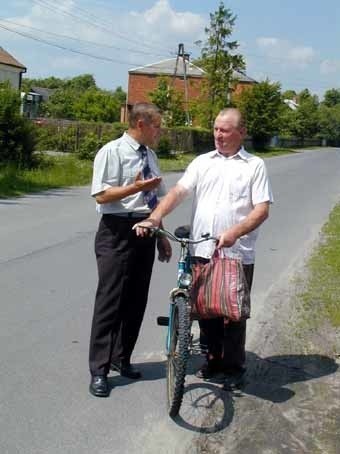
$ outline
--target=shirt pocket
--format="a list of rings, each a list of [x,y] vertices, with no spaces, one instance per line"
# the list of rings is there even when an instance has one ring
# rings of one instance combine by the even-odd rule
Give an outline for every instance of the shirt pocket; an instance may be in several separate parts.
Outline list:
[[[134,167],[130,168],[124,168],[121,172],[120,185],[124,185],[131,184],[134,180],[139,171],[141,171],[141,168]]]
[[[250,198],[250,182],[246,175],[241,174],[235,177],[234,177],[230,183],[229,188],[230,197],[232,202],[246,202],[246,200]]]

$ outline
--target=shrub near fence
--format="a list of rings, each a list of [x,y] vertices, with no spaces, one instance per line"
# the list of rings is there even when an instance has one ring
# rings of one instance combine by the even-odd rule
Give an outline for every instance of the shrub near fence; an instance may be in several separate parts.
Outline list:
[[[77,122],[68,120],[40,119],[41,120],[35,121],[38,141],[37,150],[52,150],[64,152],[79,152],[81,157],[88,159],[92,159],[98,149],[105,143],[121,136],[128,126],[121,123],[105,123]],[[165,148],[169,148],[171,151],[188,152],[199,154],[214,149],[214,144],[212,132],[203,129],[183,127],[168,129],[166,128],[162,129],[161,151],[164,155]],[[95,148],[91,153],[91,146]]]
[[[64,120],[43,119],[35,123],[38,123],[36,127],[38,140],[37,150],[53,150],[72,153],[74,152],[79,153],[79,157],[83,159],[93,159],[96,153],[102,145],[121,136],[128,127],[128,124],[118,123],[107,123],[79,122]],[[213,132],[209,130],[199,128],[179,127],[162,129],[159,149],[160,155],[170,155],[170,151],[179,153],[186,152],[200,154],[214,149],[214,143]],[[321,138],[306,139],[278,137],[274,137],[268,147],[293,148],[316,146],[322,146],[323,143]],[[251,137],[247,137],[244,142],[245,149],[253,150],[253,146]]]
[[[85,146],[88,146],[89,140],[97,139],[98,144],[112,140],[120,136],[127,128],[127,124],[117,123],[105,123],[83,122],[79,122],[67,120],[43,119],[33,121],[36,125],[37,143],[36,149],[41,151],[48,150],[52,150],[71,153],[78,152]]]

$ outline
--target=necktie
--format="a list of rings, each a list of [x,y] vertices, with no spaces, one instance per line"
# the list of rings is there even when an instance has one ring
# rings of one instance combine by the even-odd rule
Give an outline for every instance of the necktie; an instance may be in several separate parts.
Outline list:
[[[149,164],[148,159],[147,149],[144,145],[140,145],[139,150],[141,152],[142,162],[143,167],[142,168],[143,179],[145,180],[153,177]],[[143,197],[144,203],[146,203],[151,210],[155,208],[158,203],[157,196],[157,194],[155,190],[150,190],[148,191],[143,191]]]

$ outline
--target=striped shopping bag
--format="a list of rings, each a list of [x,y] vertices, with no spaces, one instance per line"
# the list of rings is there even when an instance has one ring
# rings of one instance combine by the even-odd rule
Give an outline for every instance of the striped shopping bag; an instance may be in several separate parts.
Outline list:
[[[224,317],[232,321],[240,321],[250,317],[250,294],[243,268],[241,259],[232,257],[221,257],[219,251],[216,250],[210,261],[206,264],[198,263],[193,264],[192,268],[193,278],[191,290],[192,314],[192,318],[204,319],[207,318]]]

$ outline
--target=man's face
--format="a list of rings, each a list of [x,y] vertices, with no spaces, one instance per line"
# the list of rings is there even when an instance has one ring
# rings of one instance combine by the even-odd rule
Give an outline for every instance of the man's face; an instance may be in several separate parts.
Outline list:
[[[146,123],[143,121],[142,127],[142,131],[143,139],[142,143],[152,148],[158,145],[159,139],[160,139],[161,125],[161,118],[160,116],[156,116],[151,123]]]
[[[245,136],[245,127],[238,127],[238,117],[232,113],[228,113],[222,116],[217,116],[214,125],[214,136],[215,146],[218,151],[222,154],[229,156],[237,153],[240,148],[242,143]]]

